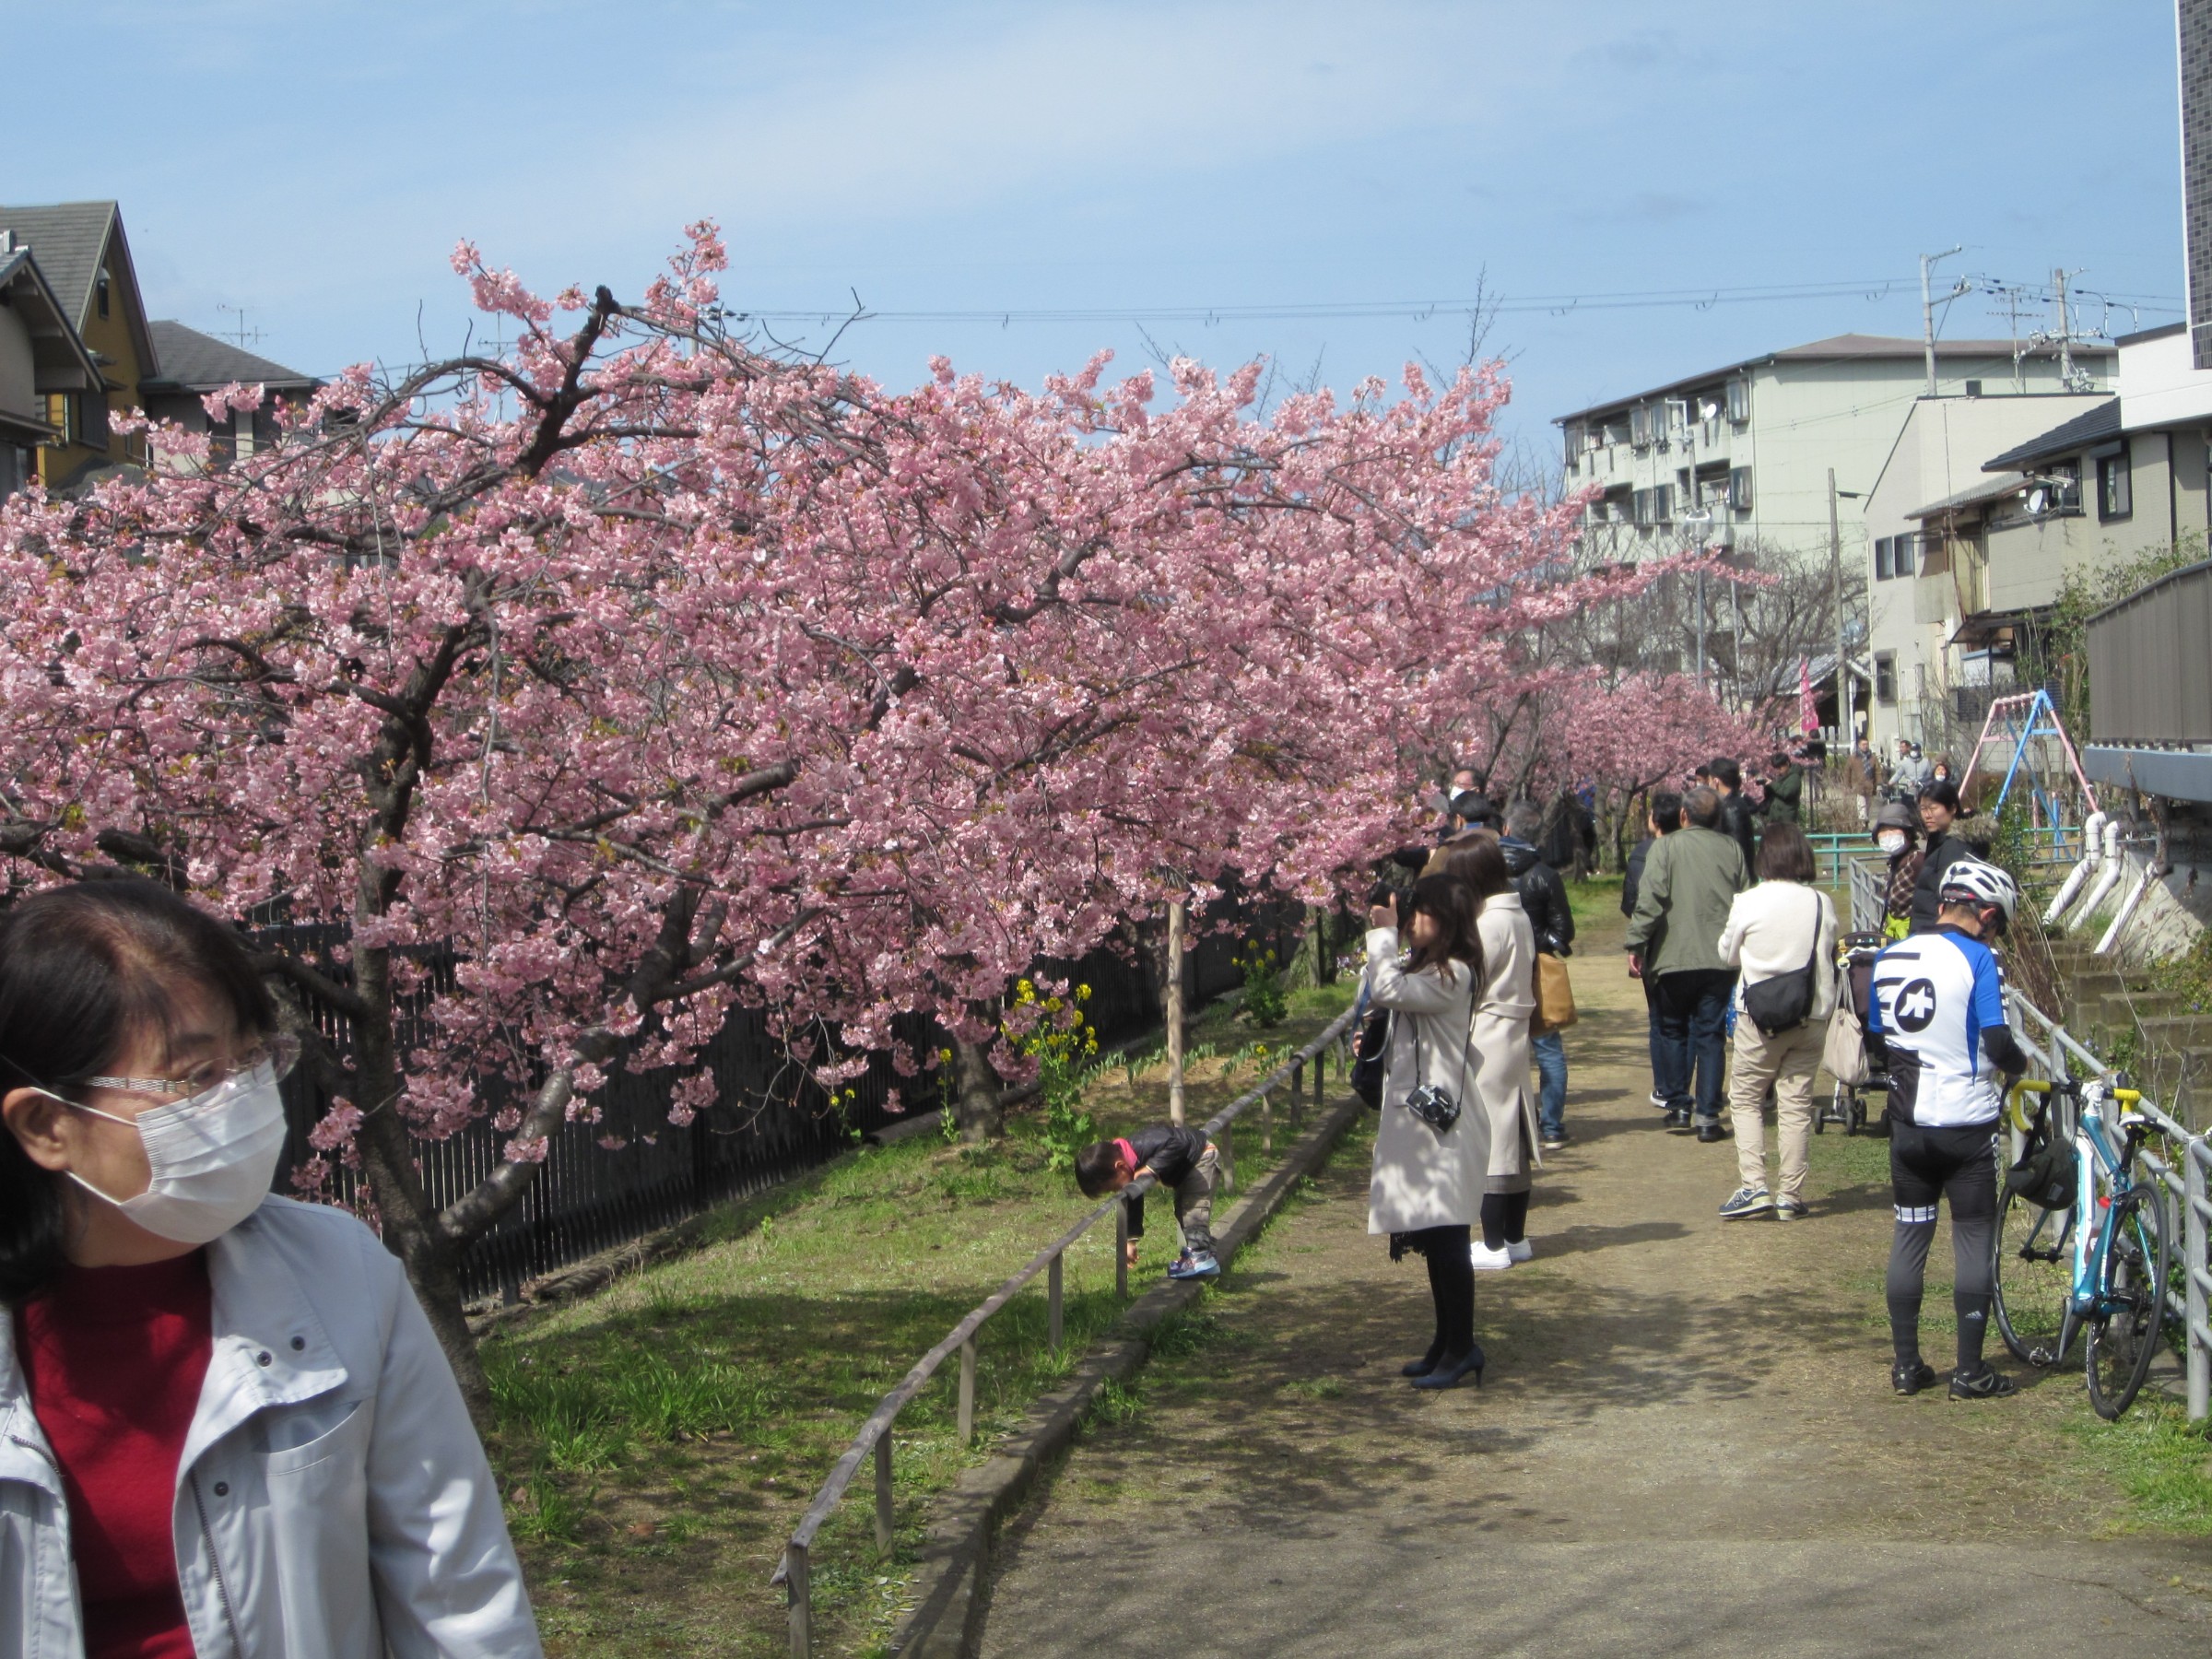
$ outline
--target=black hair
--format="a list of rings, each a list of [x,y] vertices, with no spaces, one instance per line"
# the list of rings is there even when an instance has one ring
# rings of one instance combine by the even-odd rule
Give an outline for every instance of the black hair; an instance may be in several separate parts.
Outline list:
[[[1948,779],[1933,781],[1922,787],[1916,798],[1921,802],[1935,801],[1956,816],[1959,806],[1959,794],[1955,782]]]
[[[1743,774],[1739,764],[1735,759],[1721,757],[1712,761],[1707,769],[1708,774],[1732,793],[1740,791]]]
[[[1786,751],[1778,749],[1771,752],[1768,759],[1769,765],[1775,769],[1785,769],[1791,762],[1791,755]]]
[[[162,886],[132,878],[82,884],[37,894],[0,912],[0,1092],[30,1085],[72,1099],[89,1078],[111,1067],[135,1036],[172,1028],[180,988],[199,988],[231,1009],[242,1032],[264,1033],[276,1027],[274,1006],[237,933]],[[34,1163],[12,1133],[0,1133],[0,1303],[14,1304],[49,1288],[65,1264],[65,1178]]]
[[[1430,946],[1410,946],[1408,970],[1417,972],[1443,966],[1448,959],[1456,959],[1470,966],[1478,983],[1482,973],[1482,949],[1475,921],[1479,900],[1464,877],[1447,873],[1422,876],[1413,886],[1404,905],[1408,925],[1414,913],[1428,912],[1441,924],[1441,937]],[[1503,858],[1495,841],[1486,837],[1452,850],[1447,861],[1447,869],[1493,857],[1502,870]]]
[[[1119,1160],[1120,1155],[1118,1145],[1112,1141],[1099,1141],[1087,1146],[1077,1154],[1075,1171],[1079,1190],[1086,1195],[1094,1198],[1106,1194]]]
[[[1682,792],[1660,790],[1652,793],[1649,798],[1649,809],[1652,819],[1657,826],[1659,834],[1664,835],[1681,828]]]

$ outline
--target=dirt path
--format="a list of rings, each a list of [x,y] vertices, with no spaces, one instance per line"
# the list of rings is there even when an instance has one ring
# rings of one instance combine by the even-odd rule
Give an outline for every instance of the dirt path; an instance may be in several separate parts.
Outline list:
[[[2200,1656],[2212,1648],[2212,1550],[2202,1540],[2109,1536],[2122,1506],[2063,1426],[2078,1416],[2079,1371],[2036,1379],[2012,1402],[1969,1405],[1891,1396],[1879,1287],[1890,1223],[1882,1145],[1820,1137],[1809,1220],[1722,1223],[1713,1211],[1735,1183],[1734,1148],[1662,1133],[1648,1104],[1642,1002],[1604,938],[1573,963],[1585,1021],[1569,1035],[1572,1144],[1538,1179],[1532,1263],[1477,1281],[1477,1329],[1490,1359],[1486,1387],[1421,1395],[1396,1376],[1430,1333],[1418,1262],[1394,1267],[1365,1230],[1366,1143],[1347,1145],[1296,1210],[1210,1300],[1211,1333],[1187,1355],[1156,1360],[1131,1420],[1090,1435],[1006,1550],[982,1651],[993,1658],[1039,1654],[1829,1653],[2043,1651],[2063,1626],[2132,1639],[2134,1653]],[[1947,1368],[1948,1271],[1929,1295],[1928,1358]]]

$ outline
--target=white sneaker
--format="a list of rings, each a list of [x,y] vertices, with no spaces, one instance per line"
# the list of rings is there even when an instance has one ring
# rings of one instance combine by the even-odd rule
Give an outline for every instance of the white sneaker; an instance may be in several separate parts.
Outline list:
[[[1471,1243],[1471,1263],[1475,1270],[1500,1270],[1510,1267],[1516,1259],[1508,1249],[1492,1250],[1477,1238]]]
[[[1526,1238],[1517,1241],[1507,1241],[1506,1251],[1512,1262],[1516,1264],[1526,1262],[1533,1257],[1533,1245]]]

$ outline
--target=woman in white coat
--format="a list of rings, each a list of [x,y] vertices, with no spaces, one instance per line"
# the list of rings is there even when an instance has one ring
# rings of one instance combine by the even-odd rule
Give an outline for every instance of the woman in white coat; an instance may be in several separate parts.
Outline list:
[[[116,880],[58,889],[19,901],[0,917],[0,1655],[286,1655],[288,1659],[536,1659],[540,1645],[494,1481],[453,1377],[395,1258],[350,1214],[269,1194],[287,1127],[277,1085],[296,1053],[237,935],[162,887]]]
[[[1461,885],[1441,875],[1420,877],[1404,902],[1407,912],[1403,948],[1396,906],[1380,903],[1371,909],[1366,951],[1369,1003],[1393,1013],[1371,1186],[1370,1233],[1389,1235],[1393,1261],[1410,1252],[1425,1256],[1435,1312],[1435,1336],[1426,1355],[1403,1369],[1419,1389],[1450,1388],[1471,1374],[1479,1385],[1485,1357],[1474,1339],[1473,1274],[1469,1255],[1471,1229],[1479,1208],[1484,1166],[1479,1111],[1471,1106],[1470,1017],[1481,964],[1472,910]],[[1462,1108],[1455,1123],[1442,1132],[1407,1108],[1407,1098],[1425,1086],[1445,1090]]]
[[[1739,1163],[1739,1186],[1720,1207],[1723,1218],[1736,1219],[1771,1210],[1778,1220],[1801,1218],[1808,1211],[1803,1191],[1809,1162],[1813,1082],[1836,999],[1837,916],[1829,896],[1813,886],[1818,865],[1808,841],[1797,824],[1770,823],[1762,837],[1758,862],[1759,883],[1735,896],[1718,946],[1722,960],[1741,972],[1735,997],[1730,1101]],[[1811,978],[1806,1015],[1802,1024],[1768,1035],[1745,1013],[1745,989],[1809,966]],[[1775,1098],[1780,1182],[1776,1192],[1768,1187],[1762,1107],[1771,1088]]]
[[[1529,1258],[1526,1226],[1535,1168],[1540,1163],[1537,1098],[1530,1087],[1533,1055],[1530,1030],[1535,1001],[1535,947],[1531,924],[1512,883],[1501,849],[1495,841],[1479,841],[1452,853],[1448,873],[1463,884],[1476,911],[1482,971],[1472,1020],[1474,1107],[1478,1109],[1484,1174],[1479,1217],[1482,1238],[1471,1242],[1471,1264],[1477,1270],[1498,1270]]]

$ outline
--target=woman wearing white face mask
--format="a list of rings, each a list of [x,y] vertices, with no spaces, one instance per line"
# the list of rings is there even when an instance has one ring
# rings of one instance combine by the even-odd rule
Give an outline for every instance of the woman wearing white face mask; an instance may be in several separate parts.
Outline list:
[[[1888,862],[1884,891],[1884,931],[1895,938],[1903,938],[1909,931],[1912,900],[1924,856],[1919,847],[1920,825],[1913,809],[1901,802],[1885,803],[1876,817],[1871,836]]]
[[[268,1194],[286,1134],[278,1082],[296,1053],[235,935],[162,888],[112,881],[36,895],[0,915],[0,1297],[10,1315],[0,1323],[0,1659],[43,1653],[163,1659],[275,1653],[347,1659],[441,1654],[537,1655],[539,1642],[492,1478],[451,1373],[394,1258],[346,1212]]]

